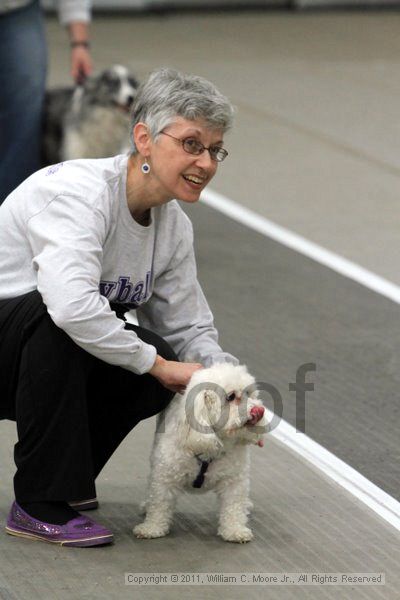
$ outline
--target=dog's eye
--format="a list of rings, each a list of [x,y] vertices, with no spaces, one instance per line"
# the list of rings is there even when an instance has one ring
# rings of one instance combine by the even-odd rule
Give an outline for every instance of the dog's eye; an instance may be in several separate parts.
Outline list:
[[[129,84],[134,88],[136,88],[138,87],[138,83],[135,78],[134,78],[131,76],[129,76],[128,79]]]
[[[234,392],[230,393],[230,394],[226,396],[227,401],[230,402],[234,401],[236,397],[236,396],[235,392]]]

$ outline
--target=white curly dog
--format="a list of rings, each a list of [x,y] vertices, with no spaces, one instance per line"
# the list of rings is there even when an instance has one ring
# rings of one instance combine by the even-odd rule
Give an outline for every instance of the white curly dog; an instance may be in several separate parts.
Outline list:
[[[259,399],[254,378],[249,374],[246,367],[223,363],[195,372],[184,394],[177,394],[165,411],[159,415],[151,457],[151,469],[146,500],[144,504],[146,515],[145,521],[132,529],[137,538],[155,538],[167,535],[170,529],[177,492],[183,490],[200,493],[215,490],[220,500],[220,510],[218,534],[227,542],[249,542],[254,536],[247,523],[252,504],[249,498],[249,470],[250,462],[249,443],[263,447],[263,435],[266,430],[264,407]]]

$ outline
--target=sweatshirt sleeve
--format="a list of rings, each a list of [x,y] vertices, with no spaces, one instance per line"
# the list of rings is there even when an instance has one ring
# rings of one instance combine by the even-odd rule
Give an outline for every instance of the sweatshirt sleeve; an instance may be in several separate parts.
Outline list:
[[[106,218],[101,212],[86,204],[84,199],[64,194],[54,197],[41,211],[30,218],[27,224],[27,236],[32,249],[33,257],[32,265],[37,272],[37,288],[54,323],[71,337],[77,345],[103,361],[123,367],[137,374],[147,372],[153,366],[156,355],[155,347],[142,342],[134,332],[124,328],[124,322],[116,317],[107,300],[100,294],[99,283],[101,278],[103,245],[107,232]]]
[[[234,364],[239,364],[237,358],[223,351],[218,343],[218,332],[214,326],[212,314],[197,278],[197,272],[193,246],[193,232],[191,223],[185,215],[183,235],[167,268],[155,281],[153,294],[146,304],[138,308],[137,313],[139,324],[144,327],[158,332],[173,348],[180,360],[188,362],[199,362],[207,367],[216,362],[230,362]]]
[[[90,21],[91,13],[91,0],[57,0],[59,19],[61,24],[65,25],[73,21],[88,22]]]

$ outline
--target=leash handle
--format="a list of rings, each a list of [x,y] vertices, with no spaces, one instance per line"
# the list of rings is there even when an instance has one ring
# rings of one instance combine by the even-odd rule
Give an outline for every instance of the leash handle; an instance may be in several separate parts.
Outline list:
[[[75,81],[77,87],[78,86],[83,86],[87,78],[87,77],[83,70],[81,69],[80,69]]]

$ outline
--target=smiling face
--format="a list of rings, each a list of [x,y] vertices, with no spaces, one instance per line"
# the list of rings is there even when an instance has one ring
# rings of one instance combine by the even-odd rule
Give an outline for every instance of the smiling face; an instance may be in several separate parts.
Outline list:
[[[186,202],[196,202],[199,198],[201,192],[216,173],[218,163],[212,159],[209,152],[205,149],[200,155],[193,155],[184,150],[181,140],[188,138],[192,138],[207,147],[223,145],[223,135],[222,130],[208,128],[204,122],[199,120],[191,121],[177,116],[173,123],[164,129],[166,135],[160,134],[155,141],[150,142],[147,158],[151,166],[151,177],[159,192],[168,200],[175,198]]]

